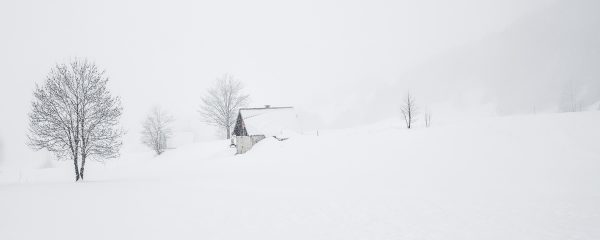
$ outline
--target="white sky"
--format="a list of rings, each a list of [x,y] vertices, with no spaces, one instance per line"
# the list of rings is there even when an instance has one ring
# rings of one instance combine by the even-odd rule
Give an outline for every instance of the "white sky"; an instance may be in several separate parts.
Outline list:
[[[176,116],[179,129],[194,129],[201,139],[213,138],[216,131],[200,123],[196,112],[201,93],[221,74],[229,72],[245,83],[253,105],[293,105],[312,119],[312,127],[329,127],[339,121],[338,116],[353,107],[346,99],[360,99],[366,85],[373,88],[395,81],[400,75],[439,53],[473,42],[499,31],[523,16],[549,5],[554,0],[437,0],[415,1],[390,0],[340,1],[321,0],[309,1],[246,1],[240,0],[218,1],[20,1],[4,0],[0,2],[0,152],[0,157],[14,162],[39,157],[25,146],[27,118],[34,85],[41,82],[54,64],[76,57],[90,59],[106,70],[111,79],[113,93],[122,97],[125,110],[123,125],[129,133],[125,140],[126,146],[139,147],[138,132],[145,113],[155,104],[160,104]]]

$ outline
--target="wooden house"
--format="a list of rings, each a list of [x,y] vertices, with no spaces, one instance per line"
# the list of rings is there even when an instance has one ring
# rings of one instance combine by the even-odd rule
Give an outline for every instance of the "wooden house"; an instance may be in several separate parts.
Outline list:
[[[235,144],[238,154],[244,153],[251,149],[258,142],[266,138],[271,137],[281,141],[285,140],[295,133],[300,133],[300,129],[298,117],[293,107],[272,107],[267,105],[263,108],[240,108],[238,114],[233,132],[233,136],[235,137]]]

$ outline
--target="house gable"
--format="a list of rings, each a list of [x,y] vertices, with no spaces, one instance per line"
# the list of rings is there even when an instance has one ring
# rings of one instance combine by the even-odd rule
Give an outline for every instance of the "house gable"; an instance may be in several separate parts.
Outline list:
[[[241,110],[238,114],[236,121],[236,124],[234,128],[233,135],[238,136],[248,136],[247,130],[246,130],[241,112]]]

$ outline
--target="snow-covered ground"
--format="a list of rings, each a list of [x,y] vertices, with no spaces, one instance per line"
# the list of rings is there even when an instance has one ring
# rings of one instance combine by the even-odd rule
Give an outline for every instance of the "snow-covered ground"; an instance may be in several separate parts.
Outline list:
[[[234,156],[226,141],[198,143],[169,151],[159,157],[153,157],[149,153],[127,154],[104,165],[92,165],[86,171],[86,182],[74,183],[72,167],[67,161],[56,168],[25,171],[3,171],[0,177],[0,239],[504,239],[600,239],[600,112],[588,112],[481,119],[465,122],[436,125],[434,118],[432,128],[402,129],[399,120],[351,129],[320,132],[320,136],[298,136],[282,142],[266,139],[245,155]]]

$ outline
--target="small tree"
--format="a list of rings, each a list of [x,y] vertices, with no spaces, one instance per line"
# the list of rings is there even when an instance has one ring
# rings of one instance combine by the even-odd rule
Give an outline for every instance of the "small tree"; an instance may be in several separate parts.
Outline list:
[[[226,74],[222,77],[216,79],[215,86],[208,90],[206,94],[202,98],[202,103],[199,112],[204,122],[214,126],[216,126],[224,130],[228,140],[231,136],[231,131],[236,119],[239,108],[246,106],[249,96],[249,95],[242,93],[243,87],[242,83],[234,78],[232,75]]]
[[[150,113],[147,117],[143,124],[142,139],[142,143],[149,147],[156,152],[157,156],[161,154],[166,150],[167,146],[168,139],[172,136],[172,131],[169,125],[173,121],[173,117],[159,107],[154,107]]]
[[[122,110],[120,99],[111,95],[107,88],[108,78],[104,76],[105,72],[98,69],[96,65],[87,61],[74,60],[68,64],[61,64],[54,66],[43,85],[36,85],[32,107],[29,117],[29,124],[28,145],[37,150],[46,149],[55,154],[60,159],[69,158],[73,160],[76,180],[83,179],[86,159],[91,158],[98,160],[117,157],[122,144],[120,140],[123,132],[118,126]],[[81,168],[79,168],[79,160],[81,160]]]
[[[430,127],[431,123],[431,112],[427,111],[427,113],[426,111],[424,115],[425,125],[426,127]]]
[[[401,107],[401,112],[403,116],[406,125],[408,129],[410,129],[416,121],[417,108],[413,96],[408,92],[404,102]]]

